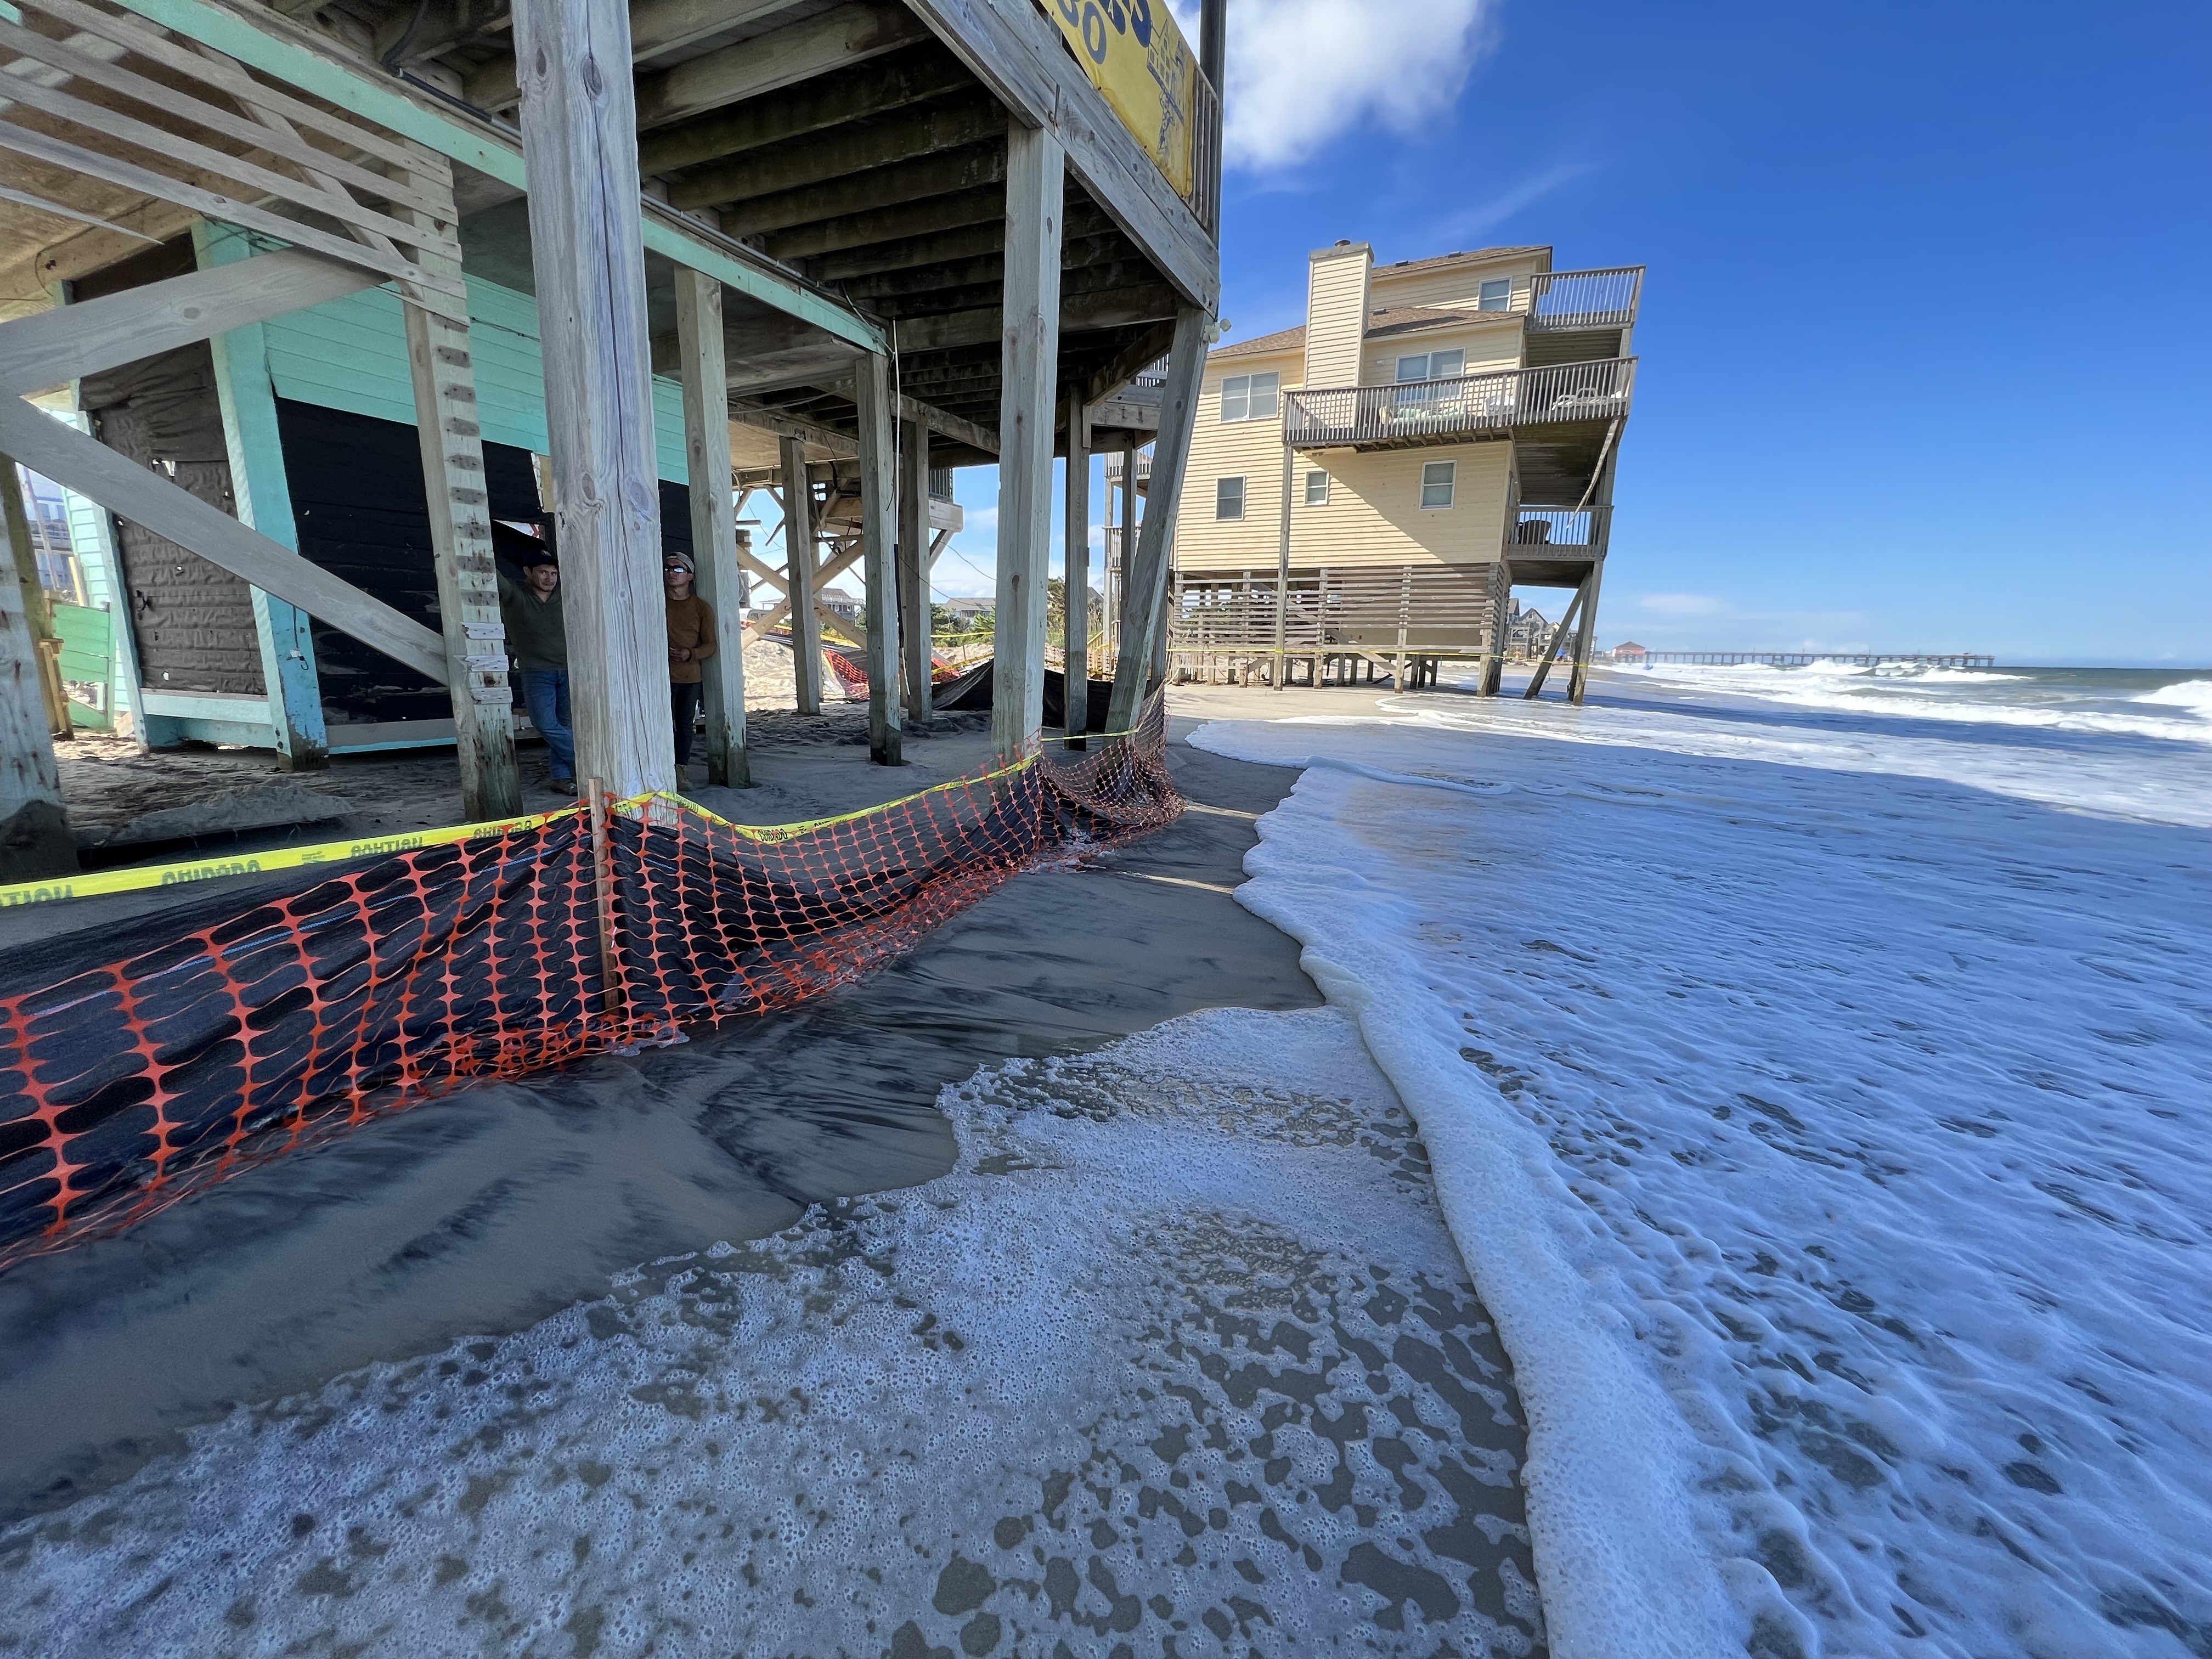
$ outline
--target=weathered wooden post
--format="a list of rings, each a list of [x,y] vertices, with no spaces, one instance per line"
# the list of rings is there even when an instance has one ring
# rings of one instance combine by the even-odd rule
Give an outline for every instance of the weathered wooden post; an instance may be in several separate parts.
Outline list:
[[[1523,700],[1533,701],[1538,698],[1561,646],[1568,641],[1589,593],[1591,579],[1587,577],[1577,587],[1559,625],[1543,648],[1528,685],[1523,692]]]
[[[901,620],[899,640],[904,723],[913,728],[926,729],[931,720],[932,617],[929,536],[929,429],[916,419],[901,424],[898,542]]]
[[[802,440],[786,435],[780,443],[787,554],[786,597],[789,606],[793,655],[796,710],[802,714],[818,715],[821,712],[821,653],[818,616],[816,610],[815,538],[812,500]]]
[[[861,529],[866,618],[865,648],[868,681],[871,759],[879,765],[902,765],[896,521],[896,471],[894,447],[895,421],[887,360],[871,353],[857,362],[855,381],[861,487]]]
[[[746,733],[742,605],[744,585],[738,564],[721,286],[718,281],[681,265],[675,273],[692,538],[695,546],[696,592],[712,610],[716,622],[716,650],[702,674],[708,781],[728,787],[751,786]]]
[[[1595,635],[1595,620],[1602,573],[1602,559],[1594,562],[1584,586],[1585,600],[1580,628],[1577,635],[1568,691],[1568,701],[1577,706],[1583,705]]]
[[[1020,759],[1041,724],[1059,330],[1064,151],[1055,135],[1015,123],[1008,133],[1005,254],[993,724],[994,756],[1002,765]]]
[[[1488,640],[1479,684],[1479,695],[1488,697],[1498,695],[1501,685],[1504,654],[1508,645],[1512,606],[1510,560],[1501,560],[1504,577],[1496,586],[1496,595],[1493,599]]]
[[[469,318],[463,301],[425,289],[410,296],[403,310],[455,730],[456,749],[465,816],[477,822],[509,816],[521,810],[521,788],[514,743],[513,674],[499,602]],[[452,224],[450,162],[419,146],[416,152],[435,176],[416,175],[416,187],[445,201]],[[459,278],[460,262],[425,250],[417,256],[425,267]],[[395,210],[420,228],[428,222],[413,209]]]
[[[39,574],[36,548],[23,499],[22,479],[12,459],[0,455],[0,483],[5,489],[5,521],[15,580],[33,644],[33,663],[51,739],[70,740],[75,736],[58,665],[59,639],[53,623],[52,607]]]
[[[1184,307],[1176,318],[1142,526],[1133,562],[1126,561],[1122,640],[1112,700],[1109,730],[1121,732],[1132,729],[1144,702],[1158,653],[1164,649],[1171,533],[1188,457],[1205,362],[1207,318],[1195,307]]]
[[[78,862],[62,800],[52,738],[52,714],[45,687],[22,573],[27,564],[34,586],[37,571],[15,461],[0,455],[0,492],[11,554],[9,569],[0,576],[0,882],[16,882],[75,873]]]
[[[1063,653],[1064,730],[1073,750],[1087,748],[1084,737],[1088,731],[1089,636],[1088,602],[1091,458],[1087,414],[1079,386],[1066,399],[1066,417],[1068,428],[1064,534],[1064,625]]]
[[[578,775],[600,777],[617,799],[675,785],[635,128],[628,9],[616,0],[519,0],[514,16],[524,149],[568,632]]]

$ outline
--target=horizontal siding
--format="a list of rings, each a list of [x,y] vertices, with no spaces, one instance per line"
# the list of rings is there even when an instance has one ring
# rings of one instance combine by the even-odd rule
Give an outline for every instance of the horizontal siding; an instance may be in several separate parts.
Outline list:
[[[415,412],[400,300],[387,289],[369,289],[311,309],[287,314],[264,325],[271,375],[278,398],[413,426]],[[542,453],[549,447],[536,302],[527,295],[473,278],[468,280],[471,349],[483,439]],[[665,482],[687,483],[680,383],[656,376],[653,384],[657,472]]]
[[[1522,367],[1523,331],[1517,320],[1446,329],[1439,328],[1370,342],[1363,368],[1362,384],[1382,385],[1395,382],[1397,356],[1457,348],[1466,350],[1466,373],[1471,374],[1516,369]]]
[[[1293,493],[1291,562],[1294,567],[1395,565],[1430,559],[1453,563],[1493,562],[1499,557],[1512,470],[1511,444],[1494,443],[1300,457]],[[1423,465],[1443,460],[1456,461],[1455,505],[1449,509],[1424,509],[1419,505]],[[1303,474],[1318,468],[1331,473],[1330,501],[1309,507],[1303,499]],[[1178,562],[1198,568],[1200,558],[1183,559],[1178,538]]]
[[[1475,303],[1483,281],[1510,276],[1514,281],[1512,309],[1526,311],[1529,303],[1530,277],[1542,267],[1534,255],[1516,258],[1395,276],[1389,266],[1377,267],[1373,273],[1370,303],[1375,307],[1428,307]]]
[[[1283,376],[1285,392],[1294,389],[1300,362],[1296,352],[1232,360],[1208,371],[1204,380],[1176,523],[1176,563],[1199,568],[1217,558],[1234,563],[1260,556],[1271,570],[1276,563],[1279,539],[1282,432],[1280,417],[1225,422],[1220,419],[1220,384],[1228,376],[1277,371]],[[1244,519],[1224,522],[1214,518],[1217,479],[1238,475],[1246,478]]]

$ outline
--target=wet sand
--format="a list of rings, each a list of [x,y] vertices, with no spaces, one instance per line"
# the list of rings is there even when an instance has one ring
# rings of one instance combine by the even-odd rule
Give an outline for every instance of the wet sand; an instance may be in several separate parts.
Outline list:
[[[670,1049],[596,1060],[527,1082],[492,1085],[427,1104],[313,1153],[254,1171],[153,1218],[131,1232],[0,1273],[0,1420],[37,1428],[0,1437],[0,1521],[74,1501],[177,1443],[177,1432],[241,1404],[309,1389],[359,1365],[438,1349],[461,1333],[506,1334],[605,1290],[609,1277],[658,1257],[785,1228],[811,1202],[921,1183],[951,1167],[953,1136],[934,1103],[939,1089],[999,1059],[1080,1052],[1200,1007],[1303,1008],[1319,1002],[1291,942],[1233,901],[1254,819],[1286,793],[1295,772],[1223,760],[1175,742],[1170,761],[1192,808],[1176,823],[1076,872],[1026,874],[980,902],[882,974],[807,1006]],[[850,809],[971,769],[988,735],[956,727],[920,744],[918,763],[890,772],[840,740],[763,746],[767,789],[696,793],[716,811],[750,794],[763,823]],[[21,937],[36,908],[0,914]]]

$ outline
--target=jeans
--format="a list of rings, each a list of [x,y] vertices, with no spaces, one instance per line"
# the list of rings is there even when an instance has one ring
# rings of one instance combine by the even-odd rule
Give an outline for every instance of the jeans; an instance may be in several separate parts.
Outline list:
[[[701,708],[703,687],[702,683],[671,683],[671,698],[673,720],[674,757],[676,766],[680,769],[689,763],[694,736],[694,731]]]
[[[517,675],[532,725],[545,742],[550,756],[550,775],[556,780],[573,780],[574,770],[574,746],[569,720],[568,672],[563,670],[524,670]]]

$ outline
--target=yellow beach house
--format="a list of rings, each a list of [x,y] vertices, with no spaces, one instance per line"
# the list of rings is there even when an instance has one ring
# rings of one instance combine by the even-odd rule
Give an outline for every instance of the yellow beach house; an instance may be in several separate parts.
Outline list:
[[[1432,683],[1440,663],[1480,664],[1484,691],[1496,691],[1517,586],[1572,589],[1550,657],[1572,642],[1569,696],[1581,699],[1612,515],[1613,479],[1637,369],[1632,347],[1643,268],[1554,271],[1550,246],[1497,247],[1377,266],[1370,244],[1344,240],[1310,254],[1306,323],[1210,353],[1175,533],[1170,653],[1177,676],[1281,684],[1391,676],[1400,687]]]

